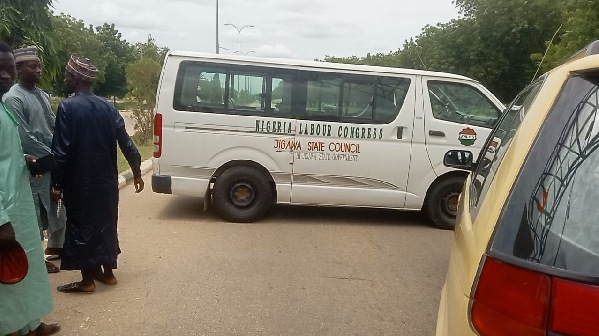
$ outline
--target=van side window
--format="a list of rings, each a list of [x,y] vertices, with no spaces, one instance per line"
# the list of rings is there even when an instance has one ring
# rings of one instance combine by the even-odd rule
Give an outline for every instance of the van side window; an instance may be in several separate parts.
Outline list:
[[[307,87],[305,113],[305,119],[318,120],[338,121],[340,118],[340,110],[339,106],[341,94],[342,80],[339,75],[324,73],[306,73]]]
[[[201,112],[247,115],[272,116],[286,118],[293,118],[297,105],[294,101],[296,71],[281,69],[273,69],[262,67],[209,64],[204,62],[188,61],[182,61],[178,71],[173,102],[173,108],[180,111]]]
[[[245,73],[236,71],[231,74],[228,89],[229,94],[228,105],[229,112],[235,113],[235,111],[260,113],[265,111],[266,97],[266,74],[254,73]]]
[[[225,92],[227,76],[225,68],[206,66],[193,66],[190,64],[183,64],[178,73],[174,101],[174,108],[178,110],[183,110],[199,112],[226,112],[225,97]]]
[[[292,75],[275,73],[269,76],[271,84],[270,83],[271,90],[269,111],[275,116],[279,116],[283,117],[291,115],[293,111],[292,107],[293,87],[293,79]]]
[[[343,104],[342,119],[356,121],[361,120],[365,122],[370,122],[373,117],[374,95],[374,88],[372,80],[363,82],[355,81],[345,81],[343,84]]]
[[[341,122],[382,124],[391,122],[396,119],[402,107],[411,83],[410,79],[400,78],[359,75],[301,72],[300,77],[300,83],[305,87],[304,92],[298,88],[299,93],[305,96],[305,111],[300,107],[300,119],[335,121]]]
[[[485,145],[481,150],[476,171],[472,174],[470,189],[470,210],[473,222],[476,218],[482,201],[485,197],[490,186],[511,142],[515,135],[522,121],[535,100],[543,84],[545,77],[541,77],[519,94],[506,110],[499,122],[497,126],[490,135]]]
[[[376,91],[375,102],[375,112],[373,118],[373,123],[380,124],[385,123],[389,123],[396,119],[403,105],[409,89],[411,82],[409,79],[402,78],[382,77],[377,77],[375,84]]]
[[[490,128],[494,127],[500,115],[500,112],[495,105],[490,102],[488,98],[477,89],[469,85],[460,83],[437,81],[427,81],[429,96],[432,108],[432,112],[435,119]]]

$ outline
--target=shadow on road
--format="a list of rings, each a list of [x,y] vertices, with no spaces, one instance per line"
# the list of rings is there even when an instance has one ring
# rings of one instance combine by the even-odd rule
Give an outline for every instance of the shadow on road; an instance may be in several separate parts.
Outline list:
[[[263,219],[256,223],[291,223],[320,224],[325,223],[331,225],[370,225],[383,226],[387,225],[416,226],[434,227],[420,211],[403,211],[388,209],[337,207],[285,205],[277,204],[272,207]],[[205,212],[203,210],[203,200],[196,198],[177,196],[173,196],[159,214],[159,219],[186,220],[198,220],[220,222],[226,223],[212,208]]]
[[[203,211],[204,204],[202,199],[193,197],[177,196],[171,196],[166,203],[166,206],[159,212],[158,217],[160,219],[187,220],[221,220],[217,213],[211,210],[209,211]]]
[[[420,212],[416,211],[402,211],[390,209],[361,208],[343,207],[315,206],[280,205],[274,205],[263,221],[265,222],[286,221],[301,221],[307,224],[317,224],[323,222],[334,225],[357,225],[366,226],[371,225],[382,226],[389,225],[394,226],[398,225],[407,226],[431,226],[424,215]]]

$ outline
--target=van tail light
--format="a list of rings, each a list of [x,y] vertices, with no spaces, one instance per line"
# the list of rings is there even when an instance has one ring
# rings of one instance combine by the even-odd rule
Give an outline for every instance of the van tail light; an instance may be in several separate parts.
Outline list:
[[[480,336],[510,335],[514,336],[523,335],[546,335],[550,333],[561,335],[584,336],[597,335],[597,329],[599,325],[599,287],[564,280],[502,262],[490,256],[486,256],[483,263],[473,297],[471,301],[470,316],[471,324]]]
[[[158,113],[156,113],[154,118],[154,122],[153,145],[153,155],[156,159],[161,157],[162,149],[162,131],[163,125],[162,118],[162,114]]]
[[[599,287],[582,284],[560,279],[554,279],[553,284],[551,322],[550,320],[549,330],[554,333],[564,335],[588,336],[597,335],[599,328]]]

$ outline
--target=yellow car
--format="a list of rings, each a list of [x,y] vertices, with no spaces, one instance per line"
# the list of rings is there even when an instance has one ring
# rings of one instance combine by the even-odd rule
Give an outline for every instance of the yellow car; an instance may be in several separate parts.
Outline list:
[[[475,167],[471,167],[472,154],[449,151],[445,158],[445,165],[472,170],[461,195],[456,222],[455,236],[445,283],[442,290],[436,336],[493,335],[560,335],[583,336],[599,335],[599,41],[596,41],[562,65],[541,77],[520,93],[506,111],[486,142]]]

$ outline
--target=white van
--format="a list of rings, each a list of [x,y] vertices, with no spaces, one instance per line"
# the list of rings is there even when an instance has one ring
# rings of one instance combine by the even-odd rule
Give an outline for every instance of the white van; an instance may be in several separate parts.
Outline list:
[[[206,209],[211,203],[223,218],[237,222],[252,222],[263,216],[273,203],[367,207],[424,210],[436,225],[442,228],[453,228],[458,201],[467,172],[446,167],[443,163],[444,155],[452,149],[475,158],[505,106],[480,83],[466,77],[451,74],[403,69],[223,55],[175,51],[167,54],[158,91],[154,130],[154,162],[152,185],[154,192],[202,197]]]

